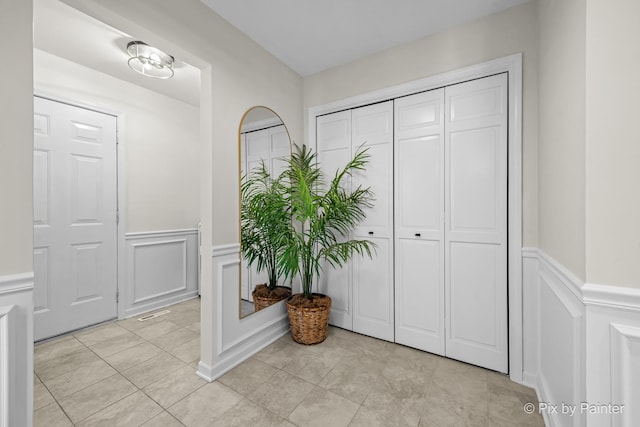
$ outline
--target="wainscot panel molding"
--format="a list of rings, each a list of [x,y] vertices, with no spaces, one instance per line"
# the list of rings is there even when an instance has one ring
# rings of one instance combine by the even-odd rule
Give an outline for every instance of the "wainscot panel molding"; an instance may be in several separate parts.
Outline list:
[[[191,229],[127,233],[126,238],[126,283],[120,290],[119,304],[124,317],[130,317],[195,297],[198,293],[198,228]]]
[[[33,298],[34,276],[32,272],[16,275],[0,276],[0,427],[21,426],[32,426],[33,408]]]
[[[212,327],[203,327],[201,338],[202,345],[201,358],[197,374],[207,381],[212,381],[288,332],[289,326],[285,304],[282,302],[243,318],[239,319],[239,285],[241,257],[239,244],[215,246],[212,250],[212,294],[202,293],[203,305],[213,307]]]
[[[542,411],[547,426],[640,426],[640,408],[630,402],[640,402],[640,289],[584,283],[549,255],[536,248],[524,248],[522,252],[523,262],[523,286],[524,384],[535,387],[540,401],[550,405],[558,405],[557,414],[549,409]],[[575,411],[573,415],[561,413],[563,402]]]

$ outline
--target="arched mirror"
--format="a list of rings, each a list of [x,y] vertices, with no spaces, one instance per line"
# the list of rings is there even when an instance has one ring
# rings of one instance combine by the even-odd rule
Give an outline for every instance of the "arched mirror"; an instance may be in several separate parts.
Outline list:
[[[240,278],[240,318],[246,316],[276,303],[290,295],[290,287],[286,286],[283,279],[273,273],[273,260],[275,245],[270,242],[271,235],[286,218],[282,214],[282,206],[278,205],[280,196],[274,183],[285,168],[291,152],[291,141],[287,130],[281,118],[272,110],[266,107],[259,106],[252,108],[246,112],[240,124],[239,132],[240,158],[241,217],[240,232],[243,257]]]

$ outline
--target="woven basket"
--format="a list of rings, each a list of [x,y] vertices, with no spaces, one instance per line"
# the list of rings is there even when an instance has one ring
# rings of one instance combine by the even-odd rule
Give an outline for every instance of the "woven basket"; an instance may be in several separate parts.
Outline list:
[[[295,295],[287,299],[287,310],[291,328],[292,338],[298,343],[308,345],[317,344],[322,342],[326,339],[327,335],[329,316],[331,304],[331,299],[327,296],[319,294],[312,294],[315,296],[327,298],[327,304],[323,306],[310,308],[298,306],[290,302]]]
[[[287,298],[291,295],[290,288],[278,286],[278,288],[286,289],[289,291],[289,295],[283,298],[273,297],[265,297],[257,296],[255,290],[252,293],[253,302],[254,304],[254,308],[256,312],[272,305]]]

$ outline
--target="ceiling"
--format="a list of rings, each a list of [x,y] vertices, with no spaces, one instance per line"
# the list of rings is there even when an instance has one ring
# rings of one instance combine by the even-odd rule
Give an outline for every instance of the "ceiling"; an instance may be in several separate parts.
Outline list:
[[[459,24],[492,14],[504,9],[524,3],[529,0],[268,0],[200,0],[299,74],[307,76],[401,44],[416,40]]]
[[[449,27],[523,3],[527,0],[270,0],[200,0],[301,75],[306,76],[444,30]],[[129,35],[96,20],[58,1],[46,0],[34,0],[34,47],[129,82],[197,106],[200,95],[200,71],[176,58],[174,78],[161,80],[141,76],[128,68],[126,46],[128,42],[136,39],[135,34]]]
[[[194,105],[198,107],[200,96],[200,73],[199,69],[183,62],[176,58],[174,78],[166,80],[155,79],[143,76],[130,69],[127,64],[129,56],[126,50],[127,43],[135,39],[135,35],[131,36],[98,21],[58,1],[46,0],[34,0],[34,47],[117,78]]]

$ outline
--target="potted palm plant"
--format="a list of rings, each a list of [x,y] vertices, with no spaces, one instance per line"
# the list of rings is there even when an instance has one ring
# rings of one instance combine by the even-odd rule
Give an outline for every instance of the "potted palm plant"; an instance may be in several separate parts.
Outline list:
[[[269,173],[263,161],[259,166],[246,175],[242,177],[241,190],[241,247],[242,253],[249,265],[255,264],[258,271],[266,270],[268,277],[268,283],[256,285],[252,295],[256,312],[290,296],[291,288],[277,285],[280,275],[278,267],[278,258],[283,251],[286,243],[285,237],[291,221],[284,189],[279,177],[274,179]]]
[[[292,220],[285,237],[287,243],[279,259],[279,266],[282,272],[289,277],[299,276],[303,293],[292,295],[287,301],[287,308],[293,340],[303,344],[315,344],[321,342],[326,338],[331,300],[329,296],[311,292],[314,278],[318,277],[325,263],[333,267],[340,267],[355,254],[370,256],[375,244],[367,240],[348,239],[349,234],[365,217],[364,208],[372,206],[373,194],[369,188],[358,187],[348,192],[342,185],[346,178],[356,171],[364,169],[369,157],[367,150],[358,151],[353,158],[326,184],[314,153],[304,145],[300,148],[296,145],[289,161],[287,169],[281,175]]]

